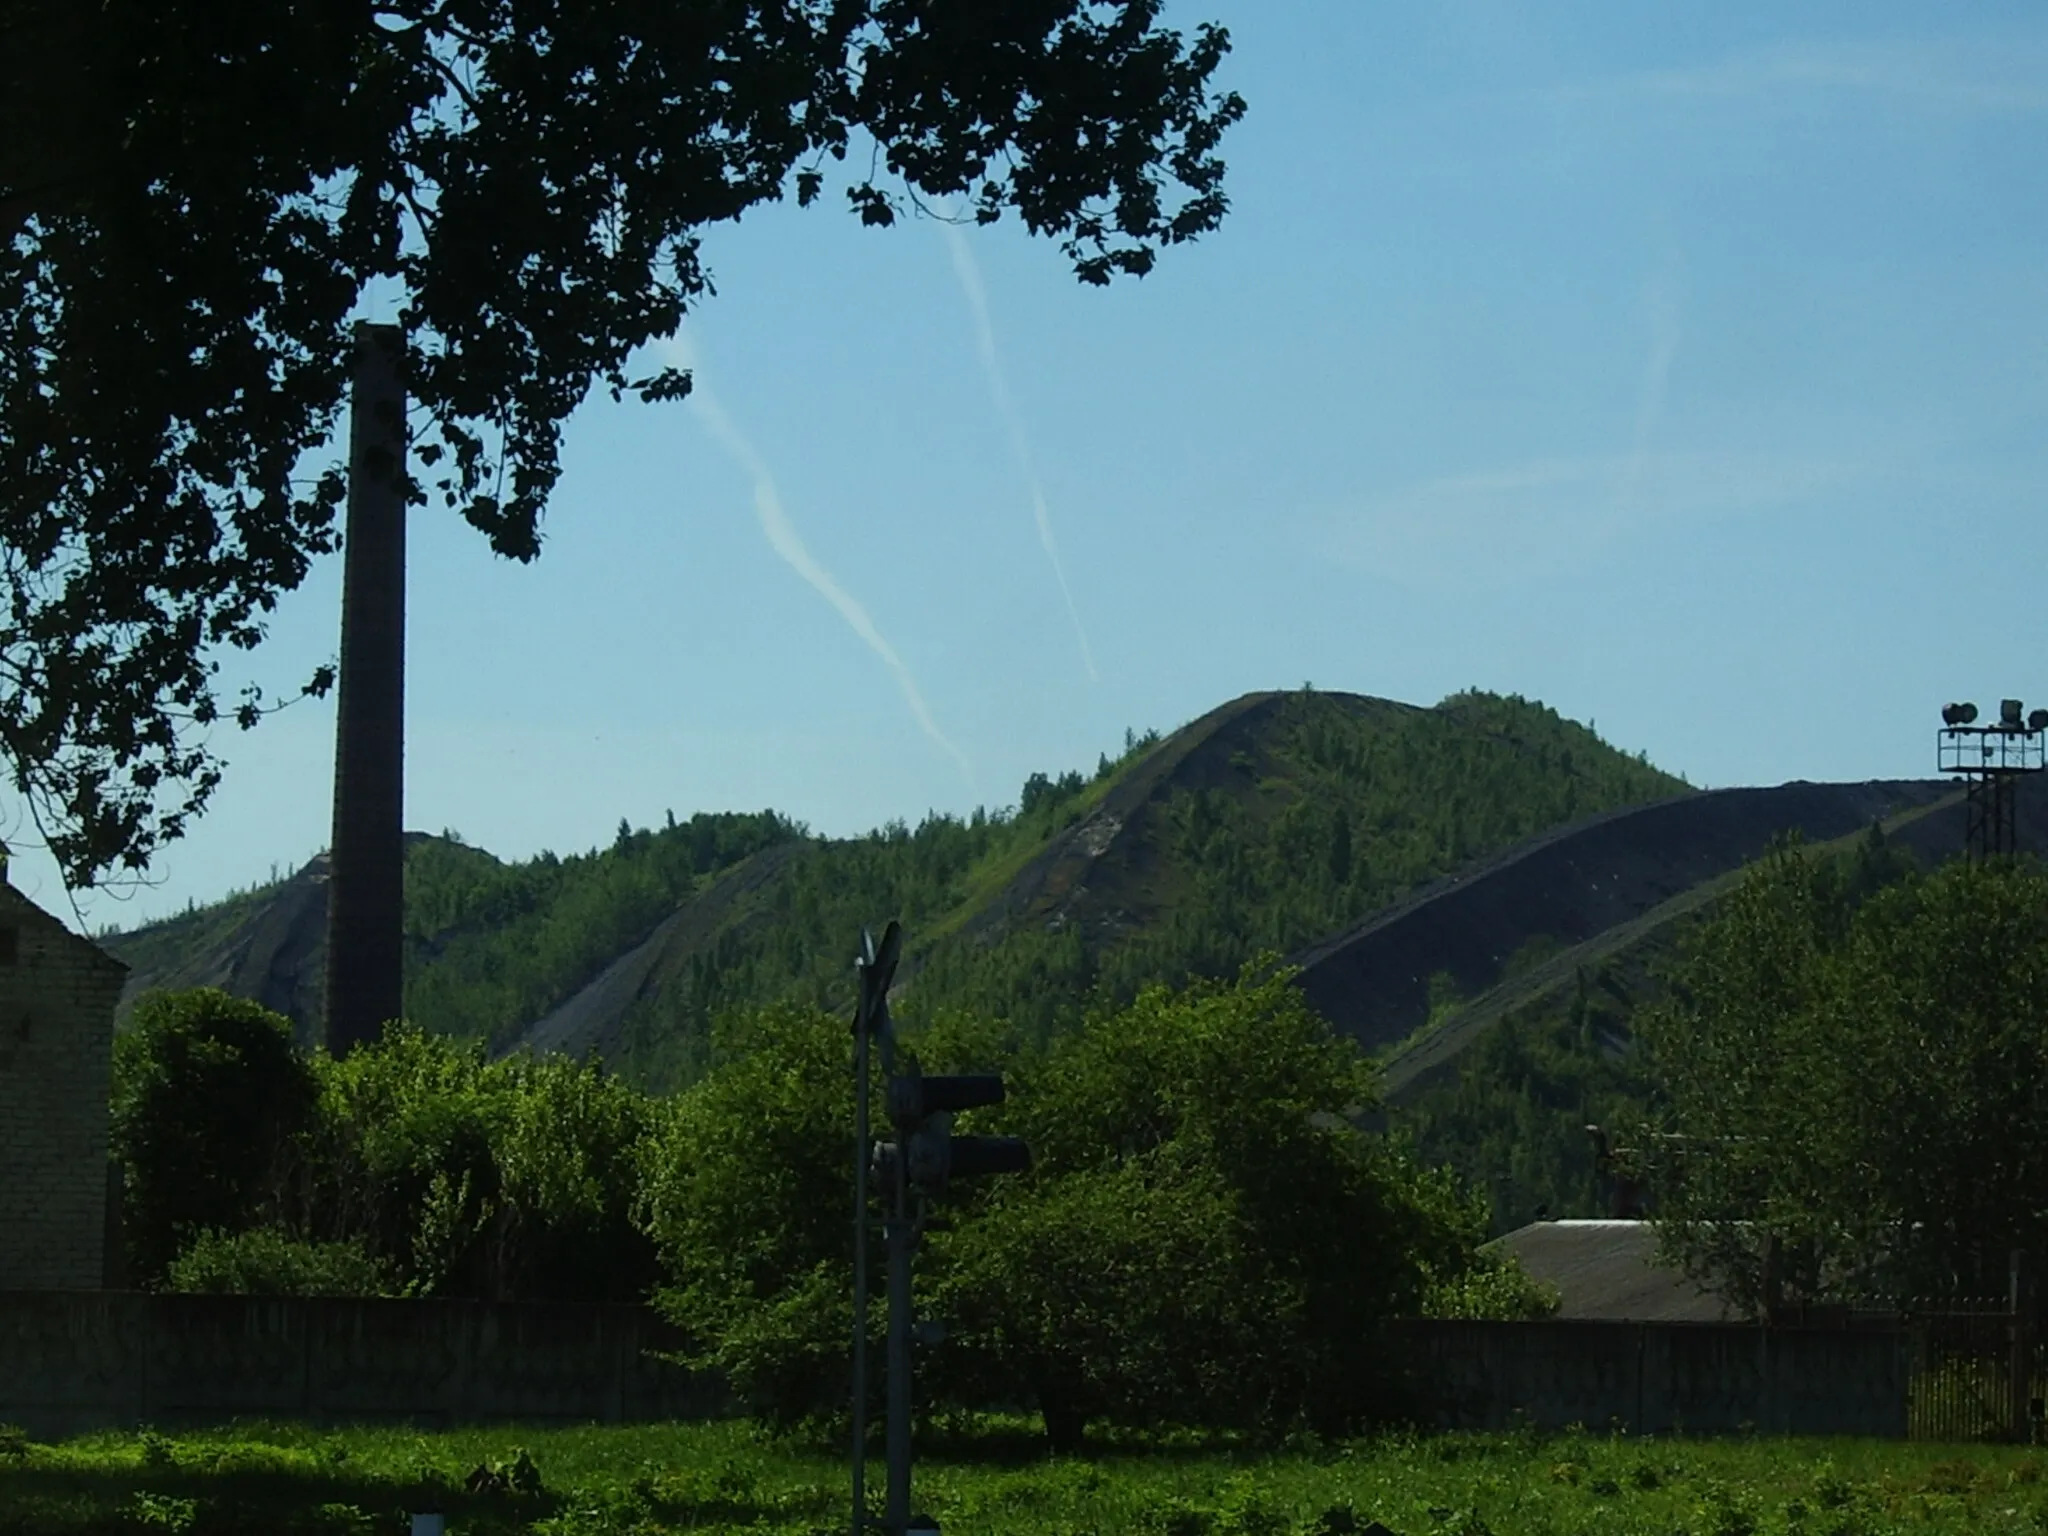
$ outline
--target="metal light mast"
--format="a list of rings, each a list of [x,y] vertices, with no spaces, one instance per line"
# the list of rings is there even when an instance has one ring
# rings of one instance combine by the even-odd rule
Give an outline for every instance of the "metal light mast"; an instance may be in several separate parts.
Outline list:
[[[1962,776],[1966,782],[1966,856],[1980,861],[2017,853],[2016,783],[2020,775],[2044,771],[2044,746],[2048,746],[2048,709],[2036,709],[2027,715],[2019,699],[2003,699],[1997,724],[1976,725],[1978,710],[1972,702],[1952,703],[1942,708],[1943,727],[1937,737],[1938,767],[1942,773]]]

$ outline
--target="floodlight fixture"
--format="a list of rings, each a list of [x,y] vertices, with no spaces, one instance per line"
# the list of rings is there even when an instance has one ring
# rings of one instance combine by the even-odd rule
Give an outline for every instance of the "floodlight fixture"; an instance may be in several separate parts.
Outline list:
[[[2048,771],[2048,706],[2029,711],[2019,698],[2000,699],[1995,723],[1976,725],[1977,708],[1965,700],[1942,706],[1943,727],[1937,738],[1938,770],[1965,779],[1965,847],[1971,858],[2007,856],[2017,852],[2015,784],[2020,777]]]

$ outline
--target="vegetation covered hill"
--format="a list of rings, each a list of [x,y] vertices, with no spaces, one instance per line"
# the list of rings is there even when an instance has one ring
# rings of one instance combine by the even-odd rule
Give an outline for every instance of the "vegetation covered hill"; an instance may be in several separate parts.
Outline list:
[[[1539,1216],[1586,1217],[1610,1214],[1587,1126],[1612,1126],[1658,1107],[1657,1091],[1635,1046],[1633,1025],[1640,1010],[1662,1000],[1682,947],[1737,881],[1734,871],[1680,891],[1641,914],[1567,948],[1530,944],[1512,959],[1497,984],[1462,998],[1444,987],[1429,1026],[1385,1055],[1388,1122],[1410,1136],[1424,1162],[1449,1165],[1492,1197],[1495,1230],[1507,1230]],[[1913,871],[1929,871],[1953,858],[1964,844],[1966,813],[1959,788],[1930,783],[1918,804],[1909,803],[1861,834],[1807,843],[1810,857],[1835,862],[1850,906]],[[2048,785],[2022,780],[2018,821],[2021,851],[2048,857]]]
[[[1092,999],[1125,1000],[1147,981],[1229,974],[1258,951],[1292,952],[1475,860],[1586,815],[1684,792],[1685,785],[1535,702],[1468,691],[1429,708],[1308,689],[1238,698],[1163,739],[1136,735],[1090,774],[1032,775],[1014,808],[890,824],[860,838],[824,839],[773,813],[698,816],[651,831],[622,824],[611,848],[509,863],[449,838],[414,840],[408,862],[408,1014],[428,1028],[509,1048],[521,1043],[600,1051],[648,1082],[694,1077],[708,1057],[711,1021],[726,1009],[778,1000],[842,1004],[859,928],[898,916],[910,932],[900,1009],[909,1017],[970,1008],[1036,1038],[1079,1018]],[[319,862],[279,885],[105,942],[136,968],[134,985],[212,981],[315,1025],[325,876]]]
[[[1306,993],[1331,1022],[1375,1053],[1397,1047],[1431,1013],[1453,1000],[1499,994],[1508,969],[1547,959],[1537,973],[1555,983],[1571,975],[1569,964],[1588,963],[1583,945],[1609,946],[1640,924],[1692,900],[1764,853],[1778,837],[1791,833],[1816,843],[1855,835],[1883,817],[1914,817],[1957,792],[1940,781],[1912,780],[1723,789],[1610,812],[1528,839],[1505,853],[1467,868],[1295,956]],[[1461,1041],[1462,1023],[1485,1010],[1460,1011],[1460,1027],[1434,1031],[1427,1046],[1436,1053]]]
[[[772,814],[699,816],[656,833],[622,828],[612,848],[506,863],[451,836],[407,836],[407,1010],[412,1017],[434,1017],[439,1031],[463,1037],[493,1038],[551,1006],[722,871],[761,849],[801,838],[801,829]],[[323,853],[291,876],[129,933],[103,933],[98,940],[132,967],[124,1004],[151,987],[217,986],[291,1017],[304,1041],[318,1032],[325,953],[327,859]]]

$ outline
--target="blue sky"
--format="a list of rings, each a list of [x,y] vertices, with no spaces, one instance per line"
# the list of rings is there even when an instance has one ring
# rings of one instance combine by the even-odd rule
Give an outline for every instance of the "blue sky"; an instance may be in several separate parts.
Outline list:
[[[1090,766],[1131,727],[1170,729],[1241,691],[1304,683],[1428,703],[1467,685],[1534,696],[1704,786],[1926,774],[1941,702],[2048,693],[2048,11],[2037,5],[1609,5],[1213,0],[1171,14],[1231,27],[1226,76],[1250,110],[1225,143],[1233,211],[1219,233],[1104,291],[1077,285],[1055,249],[1009,226],[958,235],[928,221],[872,232],[835,208],[771,208],[706,240],[718,287],[675,346],[699,366],[699,400],[661,408],[593,402],[573,420],[542,559],[512,567],[445,515],[416,514],[412,534],[407,823],[516,856],[606,843],[619,820],[774,806],[829,834],[1014,799],[1027,772]],[[330,806],[332,707],[315,702],[223,740],[232,768],[211,814],[130,899],[94,895],[86,918],[128,925],[265,877],[324,846]],[[339,566],[330,560],[280,612],[257,675],[287,684],[336,649]],[[16,882],[56,900],[49,866],[24,851]]]

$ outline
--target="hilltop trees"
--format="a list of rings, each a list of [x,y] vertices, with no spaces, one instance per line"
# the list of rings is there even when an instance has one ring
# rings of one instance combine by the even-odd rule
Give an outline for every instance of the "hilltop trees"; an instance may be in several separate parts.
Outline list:
[[[657,831],[632,830],[602,851],[509,864],[445,838],[419,841],[408,852],[405,878],[406,1016],[434,1021],[437,1031],[504,1049],[515,1031],[544,1015],[723,871],[766,849],[801,837],[803,829],[773,812],[698,814]]]
[[[1331,934],[1465,862],[1581,816],[1682,793],[1684,782],[1614,750],[1592,732],[1527,699],[1467,692],[1428,709],[1342,695],[1298,692],[1268,702],[1249,726],[1206,744],[1202,769],[1161,783],[1118,834],[1156,874],[1113,890],[1118,873],[1091,871],[1061,924],[1020,924],[998,944],[940,948],[919,973],[922,992],[974,1011],[1004,1016],[1041,1036],[1072,1024],[1096,990],[1122,1003],[1151,983],[1233,975],[1248,956],[1265,950],[1285,954]]]
[[[642,1087],[663,1089],[693,1082],[710,1060],[713,1022],[722,1015],[787,1002],[838,1008],[851,1000],[845,938],[880,911],[896,914],[916,936],[903,1018],[915,1024],[954,1008],[1011,1024],[1020,1036],[1044,1038],[1078,1024],[1095,998],[1126,1004],[1150,983],[1233,976],[1250,954],[1296,951],[1455,868],[1459,850],[1482,856],[1570,817],[1658,798],[1683,788],[1531,701],[1464,694],[1430,710],[1333,693],[1251,700],[1228,736],[1172,743],[1137,732],[1085,782],[1077,772],[1032,774],[1015,807],[887,824],[861,837],[822,839],[775,813],[699,815],[665,828],[627,830],[586,853],[505,862],[446,838],[415,841],[406,867],[406,1016],[501,1052],[665,922],[680,918],[649,950],[647,979],[626,1012],[603,1017],[608,1059]],[[219,909],[108,941],[144,975],[187,970],[241,914]]]
[[[1663,1137],[1644,1140],[1670,1247],[1690,1267],[1750,1305],[1883,1293],[2002,1292],[2009,1249],[2048,1252],[2048,1157],[2034,1131],[2048,1115],[2048,876],[2033,864],[1957,862],[1856,901],[1855,874],[1786,847],[1760,862],[1688,950],[1672,1000],[1638,1018],[1651,1074],[1671,1099]]]
[[[348,371],[347,324],[367,286],[389,281],[400,296],[408,391],[423,416],[415,451],[438,496],[510,558],[532,559],[558,471],[561,426],[594,385],[653,402],[682,397],[690,379],[673,368],[631,377],[630,359],[712,289],[699,232],[789,191],[809,204],[843,161],[845,199],[864,224],[885,225],[918,200],[961,198],[981,223],[1012,215],[1057,242],[1085,283],[1148,271],[1159,250],[1213,230],[1225,211],[1219,141],[1244,104],[1210,86],[1229,39],[1209,26],[1189,38],[1159,24],[1158,0],[809,0],[708,5],[626,0],[600,7],[555,0],[324,0],[289,6],[226,6],[202,0],[16,0],[0,14],[0,475],[0,532],[11,621],[0,654],[0,752],[74,885],[137,869],[204,807],[221,771],[204,729],[222,712],[250,724],[263,706],[254,692],[224,712],[213,688],[219,650],[257,644],[269,610],[333,544],[340,471],[304,481],[300,461],[332,436]]]

